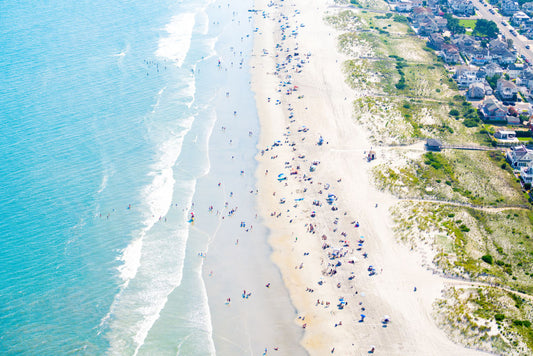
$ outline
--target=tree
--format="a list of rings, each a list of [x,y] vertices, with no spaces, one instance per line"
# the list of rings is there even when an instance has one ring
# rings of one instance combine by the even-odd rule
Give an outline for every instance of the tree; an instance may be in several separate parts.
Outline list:
[[[489,76],[486,77],[486,79],[490,86],[493,90],[496,90],[497,85],[497,81],[501,76],[497,74],[495,74],[495,75],[491,77]]]
[[[484,19],[477,19],[473,34],[475,36],[487,37],[493,39],[498,37],[499,31],[497,24],[493,21]]]
[[[444,18],[447,20],[447,26],[448,30],[454,34],[463,34],[467,31],[464,27],[459,24],[459,20],[452,15],[450,14],[445,14]]]

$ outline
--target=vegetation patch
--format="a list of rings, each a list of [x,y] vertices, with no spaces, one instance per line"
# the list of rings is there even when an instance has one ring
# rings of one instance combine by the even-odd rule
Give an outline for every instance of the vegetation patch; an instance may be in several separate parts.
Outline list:
[[[373,170],[373,175],[376,186],[402,198],[431,199],[457,202],[458,203],[497,207],[512,205],[522,205],[527,206],[528,202],[520,190],[520,186],[510,167],[502,165],[505,160],[501,152],[496,151],[492,152],[476,151],[447,150],[439,153],[427,152],[419,159],[408,160],[408,164],[392,169],[390,164],[377,165]]]
[[[519,292],[533,293],[533,213],[528,208],[528,201],[502,152],[446,149],[441,152],[422,152],[420,142],[428,138],[438,138],[449,146],[491,146],[493,129],[481,121],[478,111],[458,90],[457,85],[433,50],[426,46],[426,41],[414,36],[405,17],[398,14],[354,9],[329,18],[330,23],[343,32],[339,39],[339,49],[351,58],[343,64],[347,82],[355,91],[354,111],[356,119],[371,132],[370,139],[384,148],[383,159],[373,162],[372,175],[377,187],[405,200],[392,208],[397,237],[417,250],[432,254],[426,267],[448,276],[460,277],[480,283],[478,288],[449,288],[436,306],[436,318],[454,339],[468,346],[508,354],[532,354],[532,299],[524,299]],[[494,24],[483,20],[460,20],[447,14],[449,31],[464,34],[467,28],[487,41],[497,34]],[[357,0],[357,8],[386,8],[384,1]],[[498,78],[488,78],[489,85],[495,85]],[[506,289],[491,287],[504,285]]]
[[[436,310],[443,311],[435,315],[438,322],[453,340],[464,344],[470,347],[506,355],[525,355],[533,353],[533,331],[530,320],[533,313],[533,306],[530,299],[495,287],[481,286],[477,287],[453,287],[447,288],[442,299],[437,300],[435,304]]]
[[[410,201],[399,203],[392,211],[395,222],[395,231],[400,239],[415,249],[429,245],[434,254],[432,258],[434,267],[438,271],[447,275],[459,276],[481,282],[507,286],[514,290],[526,293],[533,293],[533,249],[532,228],[529,220],[531,212],[525,209],[488,209],[442,203],[438,205],[428,202],[415,202]]]

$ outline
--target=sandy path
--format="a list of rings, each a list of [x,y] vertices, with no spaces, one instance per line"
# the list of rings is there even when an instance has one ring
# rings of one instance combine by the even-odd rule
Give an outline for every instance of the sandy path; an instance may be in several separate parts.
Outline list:
[[[444,286],[444,281],[422,267],[420,258],[394,240],[388,208],[395,202],[391,197],[374,190],[369,181],[369,164],[363,154],[371,147],[362,128],[357,126],[353,117],[351,103],[356,93],[345,85],[340,65],[344,59],[336,50],[336,32],[321,20],[328,4],[315,0],[292,0],[272,2],[257,0],[255,20],[258,28],[254,49],[252,86],[255,92],[261,123],[260,155],[258,168],[260,211],[271,231],[271,243],[274,249],[273,259],[280,268],[294,304],[300,315],[296,322],[307,328],[302,343],[312,356],[333,353],[347,355],[367,354],[373,344],[378,355],[471,355],[479,352],[465,349],[451,342],[431,319],[431,305]],[[339,208],[334,212],[326,201],[328,193],[339,198],[333,204]],[[384,315],[390,316],[391,322],[385,327],[381,322]],[[348,302],[341,311],[338,307],[339,297]],[[286,89],[298,85],[298,90],[285,96]],[[279,182],[276,176],[283,172],[288,179]],[[296,63],[302,63],[302,73],[297,73]],[[374,266],[375,274],[370,277],[368,268]],[[317,144],[321,134],[325,140],[321,146]],[[285,86],[278,86],[280,81],[291,82]],[[360,222],[360,227],[354,227],[353,221]],[[279,146],[272,146],[276,140],[281,141]],[[330,258],[335,252],[342,257]],[[305,125],[308,130],[299,132]],[[321,206],[312,204],[315,199]],[[367,316],[359,323],[362,314]],[[289,64],[287,54],[292,56]]]

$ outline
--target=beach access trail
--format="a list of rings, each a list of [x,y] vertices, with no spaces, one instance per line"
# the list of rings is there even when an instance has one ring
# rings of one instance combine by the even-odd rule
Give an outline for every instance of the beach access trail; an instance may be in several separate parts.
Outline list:
[[[258,161],[259,210],[271,232],[270,242],[274,250],[272,259],[279,267],[298,315],[295,320],[305,331],[302,344],[311,355],[339,354],[344,355],[364,355],[374,348],[376,355],[465,355],[484,354],[478,351],[466,349],[450,341],[432,319],[432,305],[444,287],[444,280],[422,267],[421,257],[395,241],[389,210],[395,199],[374,189],[369,180],[369,164],[365,154],[371,147],[366,131],[359,126],[353,116],[352,104],[358,93],[346,85],[341,67],[346,58],[337,51],[337,32],[323,21],[326,11],[338,11],[330,7],[334,3],[315,0],[256,0],[254,20],[256,29],[252,62],[252,88],[255,92],[261,127]]]

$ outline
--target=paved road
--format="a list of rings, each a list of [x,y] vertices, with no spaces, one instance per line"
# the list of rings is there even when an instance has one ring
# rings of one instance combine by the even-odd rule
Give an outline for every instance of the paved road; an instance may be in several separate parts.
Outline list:
[[[500,33],[504,35],[506,39],[512,39],[515,46],[517,50],[519,55],[525,55],[528,60],[533,64],[533,51],[526,49],[525,46],[531,43],[533,46],[533,41],[528,40],[525,36],[520,35],[514,36],[510,31],[513,27],[509,24],[506,26],[502,25],[502,21],[508,22],[509,17],[505,17],[498,13],[496,7],[494,10],[494,14],[490,13],[489,9],[493,8],[490,4],[488,4],[482,0],[472,0],[474,5],[477,9],[477,13],[482,16],[479,17],[486,19],[494,21],[498,26]],[[487,6],[485,7],[485,3]]]

